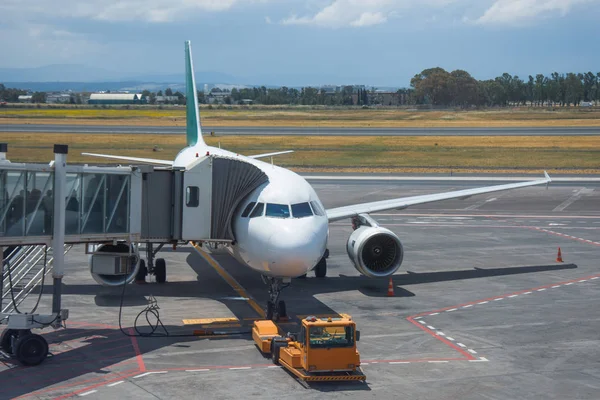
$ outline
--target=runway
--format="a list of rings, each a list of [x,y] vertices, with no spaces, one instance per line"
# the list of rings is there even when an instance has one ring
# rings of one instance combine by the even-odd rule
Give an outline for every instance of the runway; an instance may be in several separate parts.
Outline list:
[[[328,277],[292,280],[292,285],[282,293],[292,320],[281,328],[295,333],[301,316],[351,314],[362,334],[358,347],[367,384],[320,384],[304,389],[287,373],[259,353],[247,334],[202,338],[128,338],[120,332],[118,323],[121,288],[99,287],[90,276],[83,247],[71,250],[66,256],[63,305],[71,311],[67,329],[44,331],[55,355],[36,369],[18,367],[10,362],[0,363],[0,383],[5,397],[42,398],[85,397],[89,399],[120,398],[143,399],[195,398],[209,392],[212,398],[238,398],[241,389],[246,396],[270,399],[305,398],[319,400],[325,395],[333,399],[391,398],[462,399],[596,399],[600,374],[600,310],[600,269],[600,182],[566,181],[546,187],[533,187],[411,207],[405,210],[376,213],[372,217],[399,236],[405,249],[404,262],[393,278],[395,296],[387,297],[388,281],[365,278],[357,272],[346,255],[346,242],[353,229],[349,220],[330,224]],[[267,297],[266,287],[257,274],[225,255],[214,255],[213,260],[229,274],[228,280],[189,246],[173,251],[167,245],[159,255],[167,260],[167,284],[128,285],[121,322],[128,333],[137,314],[144,308],[148,295],[156,296],[162,320],[171,333],[184,333],[211,325],[183,325],[182,319],[214,319],[220,329],[228,324],[237,331],[245,329],[259,316],[245,296],[263,305]],[[481,186],[487,182],[466,180],[374,180],[328,176],[311,182],[327,209],[337,206]],[[51,306],[51,282],[47,282],[40,310],[45,311]],[[556,261],[559,246],[565,262]]]
[[[244,135],[249,136],[256,135],[279,136],[351,136],[572,136],[578,135],[593,136],[600,135],[600,127],[553,127],[535,128],[531,127],[513,128],[358,128],[294,127],[219,127],[203,126],[205,136],[213,132],[217,135]],[[0,124],[0,132],[27,132],[50,133],[87,134],[146,134],[181,135],[185,134],[185,127],[137,126],[74,125],[70,124],[61,125],[47,124]]]

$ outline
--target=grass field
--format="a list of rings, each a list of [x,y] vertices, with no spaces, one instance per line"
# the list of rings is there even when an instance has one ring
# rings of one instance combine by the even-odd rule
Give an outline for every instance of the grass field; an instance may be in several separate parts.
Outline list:
[[[275,157],[275,163],[299,171],[410,172],[446,172],[450,171],[507,172],[539,173],[544,170],[551,172],[588,173],[600,173],[600,136],[534,137],[370,137],[327,136],[306,138],[299,136],[286,137],[268,136],[225,136],[204,138],[208,144],[248,155],[281,150],[294,150],[294,153]],[[98,134],[83,136],[65,134],[5,133],[1,139],[9,144],[8,158],[14,162],[44,162],[53,159],[52,147],[54,143],[69,144],[68,162],[76,163],[104,164],[112,161],[82,156],[80,152],[94,152],[172,160],[180,149],[185,146],[185,137],[154,135],[104,135]],[[152,151],[156,145],[158,151]]]
[[[536,109],[525,108],[478,111],[433,111],[373,108],[369,109],[353,108],[330,109],[302,107],[253,107],[212,108],[202,107],[201,113],[202,123],[208,126],[276,126],[339,127],[525,127],[600,126],[600,110],[595,108],[585,109],[574,108]],[[111,109],[95,108],[0,108],[0,124],[63,124],[68,123],[81,124],[160,126],[185,126],[185,109],[181,107],[160,109],[139,107],[134,109],[118,108]]]

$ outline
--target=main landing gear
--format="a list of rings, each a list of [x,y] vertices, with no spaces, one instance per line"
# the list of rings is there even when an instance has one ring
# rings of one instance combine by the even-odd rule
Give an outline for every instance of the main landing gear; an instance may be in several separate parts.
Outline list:
[[[281,291],[286,288],[291,284],[287,283],[284,283],[283,279],[277,278],[267,277],[266,279],[269,286],[269,301],[267,302],[266,317],[267,320],[278,320],[282,319],[287,318],[287,314],[286,305],[284,301],[279,299]]]

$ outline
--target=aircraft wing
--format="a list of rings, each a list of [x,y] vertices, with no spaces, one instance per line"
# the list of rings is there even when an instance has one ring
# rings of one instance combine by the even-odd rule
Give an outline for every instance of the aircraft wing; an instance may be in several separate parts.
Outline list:
[[[295,152],[292,150],[286,150],[288,151],[283,151],[268,153],[247,156],[247,157],[256,159],[261,158],[278,155],[290,153]]]
[[[434,194],[422,195],[372,202],[340,207],[330,209],[326,210],[327,215],[330,222],[356,216],[359,214],[365,214],[395,209],[404,209],[410,206],[458,198],[465,199],[472,196],[481,194],[508,190],[531,186],[546,184],[550,183],[551,179],[545,171],[545,178],[540,180],[483,187]]]
[[[90,153],[80,153],[83,155],[113,159],[138,162],[142,163],[160,165],[166,165],[171,166],[173,165],[173,161],[145,158],[129,157],[125,156],[111,155],[100,154]]]

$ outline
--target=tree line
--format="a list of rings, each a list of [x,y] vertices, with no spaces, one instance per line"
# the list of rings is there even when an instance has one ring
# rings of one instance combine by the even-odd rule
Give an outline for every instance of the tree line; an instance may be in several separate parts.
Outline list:
[[[578,105],[582,102],[600,102],[600,72],[572,73],[563,74],[555,72],[548,76],[542,74],[530,75],[525,79],[505,73],[493,79],[477,80],[464,70],[447,71],[442,68],[437,67],[424,70],[411,79],[410,86],[390,94],[395,98],[394,105],[430,105],[434,106],[473,107],[522,105],[541,106],[558,105],[563,106]],[[208,94],[198,90],[198,99],[201,104],[211,103],[242,104],[252,103],[268,105],[317,105],[334,106],[355,105],[362,106],[383,104],[382,99],[375,88],[367,89],[362,86],[345,85],[334,90],[314,87],[293,88],[285,87],[274,88],[258,87],[227,90],[214,87]],[[17,102],[19,95],[26,94],[24,90],[6,88],[0,83],[0,101]],[[163,94],[170,97],[168,103],[185,104],[185,96],[180,92],[174,92],[168,87]],[[158,96],[163,96],[162,90],[155,93],[144,89],[143,94],[150,104],[155,104]],[[35,92],[33,96],[32,102],[44,102],[46,97],[44,92]],[[72,103],[80,103],[81,99],[73,95]]]
[[[411,97],[414,104],[428,104],[446,106],[487,106],[530,105],[536,106],[555,105],[567,106],[572,105],[578,105],[582,102],[600,102],[600,72],[595,74],[593,72],[560,74],[555,72],[548,76],[541,74],[534,76],[529,75],[527,80],[505,73],[494,79],[480,81],[473,78],[467,71],[459,70],[448,72],[441,68],[427,69],[416,75],[411,80]]]

